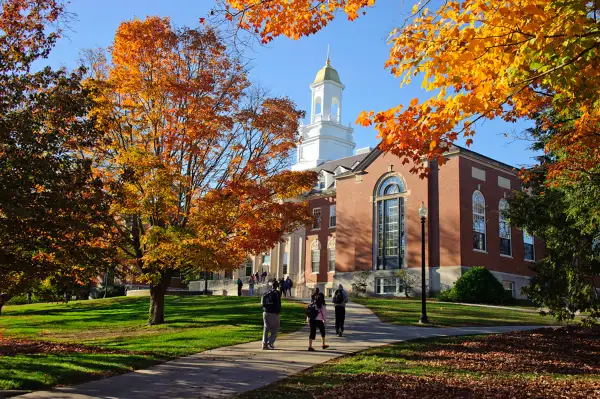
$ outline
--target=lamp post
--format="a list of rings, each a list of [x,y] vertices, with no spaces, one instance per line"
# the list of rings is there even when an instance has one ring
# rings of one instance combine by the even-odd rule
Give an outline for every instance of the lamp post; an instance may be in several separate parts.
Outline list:
[[[426,285],[425,278],[426,280],[425,263],[425,223],[427,215],[427,210],[424,205],[423,201],[418,211],[421,220],[422,230],[422,311],[421,316],[419,322],[424,324],[428,322],[428,318],[426,312]]]

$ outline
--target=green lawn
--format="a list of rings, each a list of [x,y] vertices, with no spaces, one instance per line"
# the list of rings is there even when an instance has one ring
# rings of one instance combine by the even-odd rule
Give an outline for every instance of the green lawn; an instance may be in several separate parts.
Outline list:
[[[515,310],[511,310],[452,304],[429,299],[427,303],[427,313],[431,326],[485,326],[508,325],[559,325],[551,316],[542,316],[537,313],[532,313]],[[368,307],[384,322],[401,325],[418,325],[418,321],[421,314],[421,299],[401,298],[356,298],[355,301]]]
[[[207,297],[191,296],[187,297],[167,296],[165,307],[166,325],[147,327],[149,298],[119,298],[72,302],[68,304],[45,304],[6,306],[0,318],[0,389],[35,389],[61,384],[68,384],[141,368],[172,358],[219,347],[257,340],[262,338],[262,313],[258,298],[236,297]],[[295,331],[305,325],[304,305],[287,301],[283,305],[280,331],[285,332]],[[57,344],[48,346],[48,350],[25,350],[19,353],[2,356],[8,341],[2,341],[2,335],[6,339],[40,340]],[[71,348],[68,344],[81,344],[102,349],[97,351],[85,349]]]
[[[407,398],[481,398],[485,397],[504,398],[524,397],[523,393],[528,392],[527,398],[587,398],[596,397],[600,384],[600,330],[595,331],[578,329],[572,330],[546,328],[533,332],[520,332],[487,336],[451,337],[415,340],[372,349],[330,361],[266,387],[240,395],[244,399],[284,398],[367,398],[384,397]]]

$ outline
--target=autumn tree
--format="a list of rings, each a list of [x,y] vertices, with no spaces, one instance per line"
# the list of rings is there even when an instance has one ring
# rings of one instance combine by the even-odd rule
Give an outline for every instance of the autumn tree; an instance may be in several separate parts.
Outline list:
[[[64,70],[53,71],[49,67],[32,73],[32,62],[41,62],[50,52],[60,34],[60,24],[66,14],[61,1],[22,0],[2,0],[0,4],[0,254],[0,291],[11,295],[22,291],[42,280],[51,277],[85,280],[95,273],[106,261],[107,253],[101,245],[111,221],[108,217],[108,202],[100,180],[93,176],[90,161],[83,153],[95,145],[102,136],[88,116],[92,102],[81,83],[82,71],[68,72]]]
[[[289,99],[268,97],[265,91],[251,85],[241,62],[232,55],[216,31],[205,25],[195,29],[173,27],[168,18],[151,17],[121,23],[110,51],[110,60],[98,53],[88,58],[93,66],[88,85],[100,91],[95,112],[102,130],[108,131],[109,138],[96,155],[98,169],[114,197],[115,224],[124,238],[120,258],[123,268],[138,281],[151,284],[150,324],[164,323],[164,296],[175,271],[231,270],[239,267],[247,254],[267,250],[280,240],[283,234],[304,223],[307,217],[306,204],[290,200],[311,187],[315,178],[313,172],[293,173],[285,170],[287,155],[295,144],[298,121],[303,115]]]
[[[557,133],[547,144],[548,151],[565,150],[570,156],[550,166],[548,178],[571,176],[598,166],[600,159],[600,93],[597,89],[600,79],[600,8],[596,0],[465,0],[441,2],[437,9],[429,9],[430,1],[418,1],[404,25],[393,30],[389,35],[390,55],[384,66],[405,85],[416,77],[423,79],[423,88],[435,93],[431,98],[421,103],[417,100],[378,112],[362,112],[357,121],[365,126],[374,125],[382,141],[382,148],[414,162],[413,172],[424,172],[423,159],[444,161],[443,153],[449,149],[451,143],[463,136],[470,145],[477,121],[498,118],[511,122],[519,118],[533,118],[549,108],[565,115],[578,115],[572,127],[555,126]],[[221,10],[236,26],[259,34],[264,44],[281,35],[294,39],[315,33],[343,12],[353,21],[375,4],[375,0],[220,0]],[[557,121],[544,120],[546,125]]]

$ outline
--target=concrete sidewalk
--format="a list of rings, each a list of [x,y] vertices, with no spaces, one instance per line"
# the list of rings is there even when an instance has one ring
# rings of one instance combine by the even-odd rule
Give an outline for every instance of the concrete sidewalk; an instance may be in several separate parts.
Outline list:
[[[94,398],[144,399],[157,398],[211,398],[228,397],[264,386],[318,364],[343,355],[374,347],[410,339],[445,336],[498,333],[539,328],[535,326],[468,327],[454,328],[430,328],[384,324],[369,310],[362,305],[350,303],[347,308],[346,329],[344,338],[335,337],[333,311],[330,305],[327,339],[330,348],[313,352],[308,352],[308,328],[276,340],[276,351],[264,351],[260,341],[212,350],[167,362],[151,368],[71,387],[59,388],[52,391],[42,391],[19,396],[23,398],[87,399]]]

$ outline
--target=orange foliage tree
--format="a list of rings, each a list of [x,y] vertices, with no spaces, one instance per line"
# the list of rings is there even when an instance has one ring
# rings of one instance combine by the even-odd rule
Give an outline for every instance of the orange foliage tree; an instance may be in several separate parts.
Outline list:
[[[599,5],[597,0],[466,0],[462,1],[444,1],[434,12],[428,8],[429,1],[418,2],[404,25],[392,31],[389,37],[390,55],[384,66],[405,85],[416,77],[422,77],[424,89],[437,93],[421,104],[417,99],[381,112],[362,112],[357,121],[364,126],[374,125],[385,149],[414,162],[413,172],[424,172],[423,159],[444,161],[443,153],[461,136],[471,145],[476,120],[499,118],[512,122],[519,118],[532,118],[542,129],[552,127],[559,132],[548,144],[547,150],[565,153],[564,162],[554,163],[549,171],[549,178],[569,177],[593,169],[600,162],[600,90],[600,40]],[[281,35],[294,39],[315,33],[325,26],[339,13],[344,12],[351,21],[375,4],[375,0],[220,0],[227,18],[239,27],[259,33],[264,44]],[[559,111],[552,118],[543,116],[552,109]],[[564,127],[556,122],[561,119],[565,121]]]
[[[121,232],[121,264],[138,281],[151,284],[150,324],[164,323],[164,296],[174,272],[183,270],[212,271],[239,268],[247,254],[267,250],[280,240],[283,234],[303,224],[308,218],[306,204],[291,200],[310,188],[315,180],[314,172],[286,172],[288,153],[294,148],[298,121],[303,115],[288,98],[269,98],[263,90],[251,85],[239,60],[233,56],[215,31],[209,27],[174,29],[168,18],[151,17],[122,23],[116,33],[114,44],[110,49],[111,63],[99,52],[87,54],[93,71],[87,83],[98,91],[95,114],[101,127],[110,137],[94,156],[97,161],[97,172],[103,177],[115,199],[113,206],[116,225]]]

